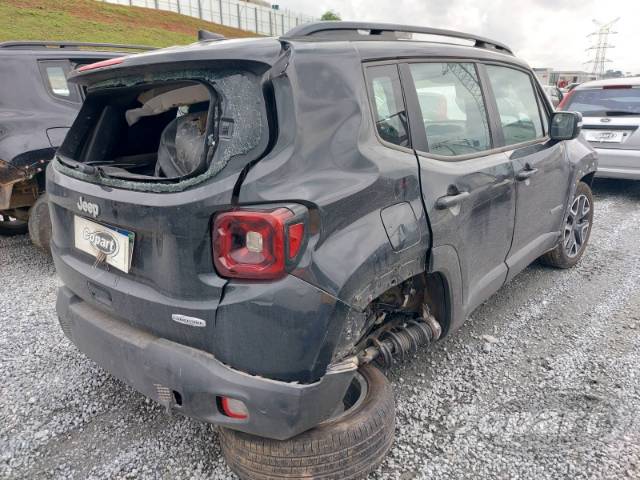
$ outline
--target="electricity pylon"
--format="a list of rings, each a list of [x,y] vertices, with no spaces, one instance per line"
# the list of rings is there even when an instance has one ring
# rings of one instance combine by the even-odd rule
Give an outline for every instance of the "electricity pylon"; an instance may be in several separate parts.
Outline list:
[[[588,64],[592,64],[592,73],[596,75],[600,78],[604,75],[605,69],[605,64],[611,62],[611,60],[607,59],[607,50],[615,47],[608,43],[608,35],[619,33],[612,30],[613,25],[621,18],[619,17],[609,22],[604,24],[594,19],[593,22],[599,27],[597,31],[590,33],[588,37],[596,37],[595,44],[586,50],[595,50],[595,54],[593,59],[584,63]]]

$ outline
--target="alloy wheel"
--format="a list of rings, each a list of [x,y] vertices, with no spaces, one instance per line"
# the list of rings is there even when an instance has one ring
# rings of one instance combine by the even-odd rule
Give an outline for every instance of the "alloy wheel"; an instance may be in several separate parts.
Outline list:
[[[564,248],[566,253],[569,258],[574,258],[581,252],[586,243],[591,225],[590,219],[591,205],[589,200],[586,195],[582,194],[575,198],[569,210],[565,224],[564,230],[563,241]]]

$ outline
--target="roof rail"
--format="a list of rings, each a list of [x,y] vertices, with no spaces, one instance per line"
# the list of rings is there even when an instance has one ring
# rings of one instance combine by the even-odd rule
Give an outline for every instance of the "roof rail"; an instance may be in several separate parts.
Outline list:
[[[5,42],[0,42],[0,48],[9,49],[31,49],[44,48],[76,49],[80,50],[83,49],[96,48],[119,50],[132,50],[145,51],[157,49],[155,47],[140,45],[115,44],[107,43],[77,42],[66,41],[9,41]]]
[[[493,49],[513,55],[511,49],[502,43],[471,34],[455,31],[442,29],[395,24],[341,21],[325,21],[323,22],[314,22],[301,25],[290,30],[281,38],[286,40],[291,39],[301,39],[309,37],[316,37],[328,40],[410,40],[410,37],[402,37],[402,33],[412,33],[432,35],[455,38],[474,41],[474,47]]]

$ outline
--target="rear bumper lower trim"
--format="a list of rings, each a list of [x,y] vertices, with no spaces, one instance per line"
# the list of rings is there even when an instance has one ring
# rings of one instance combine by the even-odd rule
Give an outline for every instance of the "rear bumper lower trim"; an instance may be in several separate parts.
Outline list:
[[[58,294],[57,311],[63,331],[80,350],[102,367],[143,394],[183,414],[209,422],[264,437],[279,439],[289,438],[311,428],[329,417],[343,396],[355,371],[337,371],[329,373],[313,384],[300,384],[277,381],[250,375],[230,368],[218,361],[209,353],[158,337],[133,327],[86,303],[66,287],[61,287]],[[249,419],[236,419],[224,416],[217,408],[216,396],[229,396],[243,401],[249,410]],[[180,393],[182,405],[176,405],[172,395],[167,395],[167,391]]]

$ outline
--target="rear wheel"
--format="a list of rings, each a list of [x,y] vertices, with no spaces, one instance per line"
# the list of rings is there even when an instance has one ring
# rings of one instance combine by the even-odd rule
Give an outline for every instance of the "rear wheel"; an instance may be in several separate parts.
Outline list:
[[[593,219],[593,198],[590,186],[583,182],[579,182],[568,210],[563,227],[560,243],[554,249],[542,256],[543,263],[559,268],[570,268],[576,265],[582,257],[589,239],[591,231]]]
[[[27,233],[28,229],[27,222],[22,221],[10,216],[10,215],[4,213],[0,213],[0,235],[4,235],[7,236],[23,234]]]
[[[48,206],[48,201],[46,193],[38,198],[29,211],[28,228],[30,237],[33,244],[50,254],[51,227],[51,223]]]
[[[359,370],[349,388],[340,408],[332,418],[293,438],[283,441],[262,438],[224,428],[220,428],[223,453],[228,464],[241,479],[262,480],[279,478],[348,479],[363,478],[380,464],[393,443],[395,422],[395,407],[391,387],[385,376],[374,366],[365,366]]]

